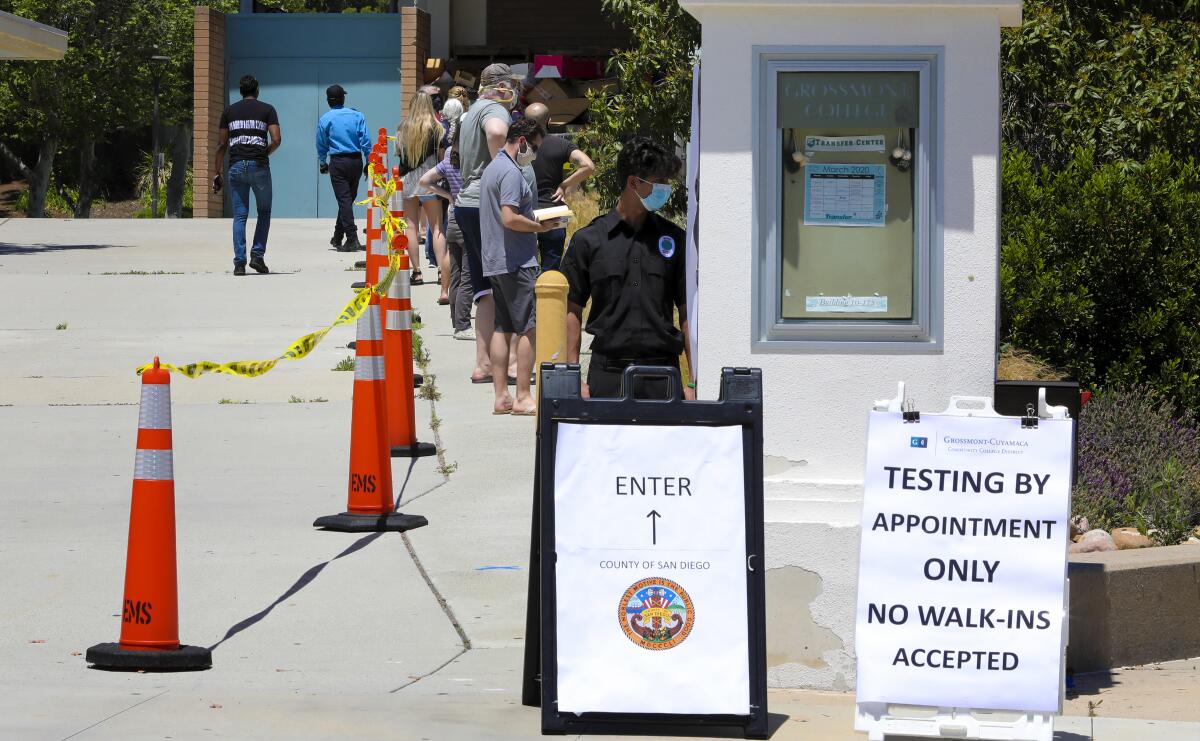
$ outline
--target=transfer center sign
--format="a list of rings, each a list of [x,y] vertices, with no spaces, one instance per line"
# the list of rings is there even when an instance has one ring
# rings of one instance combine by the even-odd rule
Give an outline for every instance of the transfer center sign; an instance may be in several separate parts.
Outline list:
[[[554,519],[558,694],[558,711],[566,713],[596,712],[749,715],[750,690],[743,431],[739,425],[722,427],[559,423],[555,456]]]
[[[1072,421],[1040,419],[1037,427],[1023,427],[1020,419],[921,414],[918,423],[905,423],[899,413],[872,412],[869,424],[856,625],[857,701],[1057,713],[1060,699],[1065,574],[1071,482]]]

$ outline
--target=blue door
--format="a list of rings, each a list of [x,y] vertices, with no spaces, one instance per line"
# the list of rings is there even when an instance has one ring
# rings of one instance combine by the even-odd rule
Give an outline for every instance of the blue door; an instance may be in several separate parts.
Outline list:
[[[240,13],[227,16],[226,61],[227,98],[231,103],[239,99],[238,81],[243,74],[253,74],[260,82],[260,100],[275,106],[281,123],[282,145],[271,157],[273,188],[273,217],[334,217],[337,208],[328,178],[319,174],[315,148],[316,121],[328,109],[324,92],[328,84],[339,83],[347,90],[347,104],[364,113],[372,142],[380,126],[394,131],[400,116],[400,14],[266,14]],[[358,206],[355,213],[360,220],[365,216],[365,207]],[[365,187],[360,187],[360,199],[365,196]],[[227,201],[226,214],[233,213]]]
[[[270,157],[273,191],[272,217],[308,217],[317,215],[318,171],[315,153],[314,134],[318,111],[312,92],[318,81],[318,63],[295,60],[250,59],[238,59],[229,66],[228,77],[231,83],[230,103],[240,99],[236,82],[245,74],[252,74],[258,79],[260,87],[259,99],[274,106],[279,117],[282,143],[279,149]],[[227,204],[226,213],[233,213]]]

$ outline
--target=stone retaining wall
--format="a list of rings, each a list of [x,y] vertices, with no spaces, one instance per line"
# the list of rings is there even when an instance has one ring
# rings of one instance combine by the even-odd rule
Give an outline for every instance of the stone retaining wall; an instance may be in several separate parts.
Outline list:
[[[1081,672],[1200,656],[1200,545],[1186,544],[1177,546],[1079,554],[1069,556],[1070,599],[1068,668]]]

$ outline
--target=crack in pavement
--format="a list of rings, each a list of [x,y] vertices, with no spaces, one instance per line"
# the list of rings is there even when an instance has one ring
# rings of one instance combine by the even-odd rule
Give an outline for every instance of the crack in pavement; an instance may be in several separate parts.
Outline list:
[[[394,694],[420,681],[437,673],[441,670],[455,661],[469,651],[469,647],[462,649],[456,654],[445,662],[429,672],[412,678],[404,684],[394,689],[389,691],[389,694]]]
[[[63,738],[62,741],[66,741],[94,728],[115,717],[161,696],[170,691],[164,689],[162,692],[142,700],[130,706],[108,716],[70,735]]]

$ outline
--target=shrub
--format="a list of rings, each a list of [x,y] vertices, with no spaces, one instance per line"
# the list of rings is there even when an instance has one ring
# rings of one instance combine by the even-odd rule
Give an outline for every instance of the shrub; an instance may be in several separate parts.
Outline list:
[[[1135,526],[1165,545],[1183,541],[1200,521],[1200,428],[1194,416],[1177,414],[1174,405],[1160,394],[1146,387],[1106,390],[1096,394],[1083,409],[1079,417],[1077,470],[1073,506],[1075,514],[1085,515],[1093,526],[1106,528]]]
[[[1122,162],[1098,166],[1091,150],[1076,150],[1067,166],[1058,172],[1035,168],[1030,157],[1019,151],[1006,152],[1003,161],[1003,201],[1001,276],[1001,337],[1062,369],[1086,386],[1147,384],[1191,411],[1200,411],[1200,167],[1192,159],[1180,160],[1158,151],[1143,163]]]

